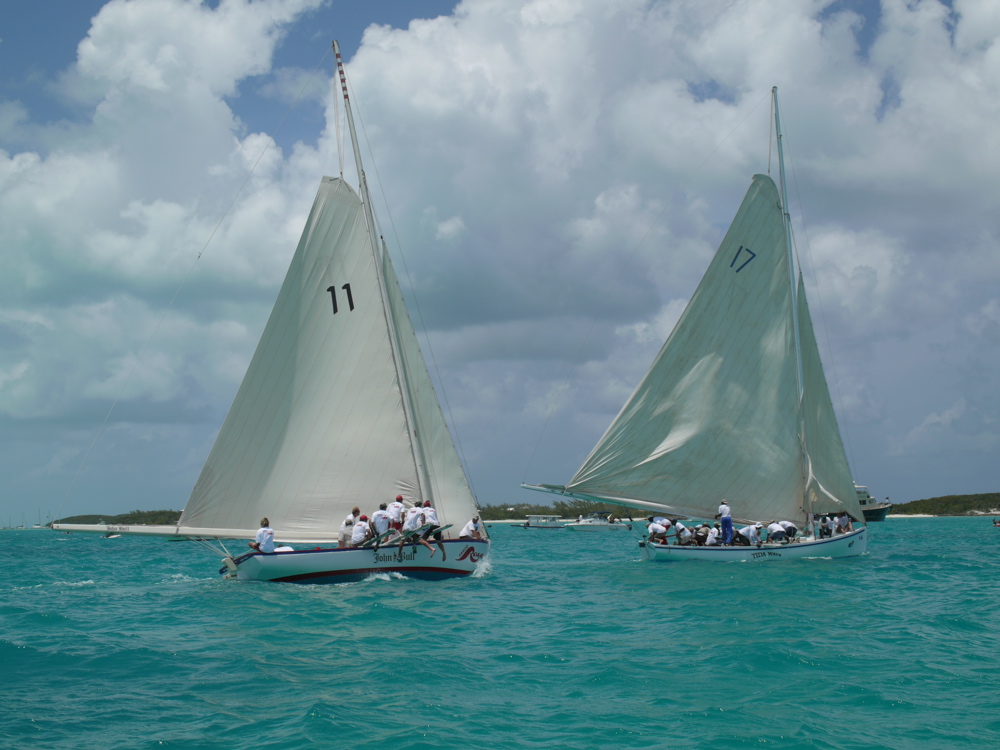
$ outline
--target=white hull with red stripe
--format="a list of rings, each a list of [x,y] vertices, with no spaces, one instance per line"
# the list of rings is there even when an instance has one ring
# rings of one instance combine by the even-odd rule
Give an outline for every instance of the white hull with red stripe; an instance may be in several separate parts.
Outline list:
[[[488,540],[462,540],[444,540],[445,558],[435,542],[431,541],[433,553],[422,545],[406,546],[400,557],[398,546],[383,546],[379,548],[319,548],[270,553],[249,553],[235,559],[225,558],[221,573],[230,578],[277,582],[324,584],[353,582],[379,575],[397,574],[405,577],[426,580],[436,580],[470,576],[486,558],[490,545]]]

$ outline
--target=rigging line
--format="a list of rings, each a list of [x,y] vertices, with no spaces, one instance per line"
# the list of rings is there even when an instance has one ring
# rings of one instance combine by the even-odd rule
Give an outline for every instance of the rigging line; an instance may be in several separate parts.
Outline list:
[[[771,173],[772,151],[774,137],[774,97],[772,96],[769,121],[769,129],[767,171],[769,177]]]
[[[771,97],[770,90],[766,95],[759,100],[701,162],[695,167],[668,201],[664,203],[653,217],[645,232],[635,245],[625,261],[620,267],[620,276],[624,274],[654,228],[657,221],[668,208],[676,204],[687,187],[700,172],[702,168],[760,106],[764,99]],[[569,370],[559,386],[555,390],[555,399],[542,427],[539,437],[529,457],[522,480],[524,483],[536,455],[563,393],[569,389],[568,383],[573,366],[571,364]],[[581,343],[586,345],[598,321],[594,318]],[[545,383],[549,379],[546,372]],[[770,159],[770,143],[769,145],[769,161]]]
[[[353,87],[345,72],[345,76],[353,98],[355,112],[361,125],[361,130],[371,158],[371,162],[396,244],[407,280],[410,285],[411,293],[421,330],[423,331],[427,349],[435,375],[440,386],[440,393],[447,414],[449,425],[454,435],[454,440],[464,468],[469,466],[466,458],[456,422],[453,415],[447,394],[425,324],[413,281],[411,277],[395,223],[378,169],[377,163],[366,130],[357,97],[354,96]],[[466,470],[465,475],[474,499],[479,500],[471,474]]]
[[[269,137],[257,158],[222,215],[181,280],[173,295],[140,351],[113,400],[98,430],[90,444],[59,506],[57,515],[61,515],[63,509],[106,426],[122,395],[151,344],[182,291],[185,287],[200,260],[236,203],[263,158],[275,142],[275,138],[309,86],[329,52],[328,49],[299,91],[295,99]]]
[[[784,145],[790,161],[795,195],[799,208],[798,214],[801,222],[805,241],[804,245],[805,255],[809,261],[811,274],[816,282],[816,297],[820,320],[826,342],[827,351],[832,353],[832,346],[826,319],[822,296],[818,282],[819,278],[812,257],[808,226],[805,220],[805,211],[800,195],[794,163],[792,161],[788,143],[787,132],[784,136]],[[845,439],[849,462],[852,468],[852,478],[857,466],[854,458],[852,442],[844,408],[844,401],[840,387],[840,381],[836,365],[836,358],[831,356],[828,365],[833,375],[834,385],[840,407],[842,433]],[[802,263],[793,231],[792,236],[797,261],[801,270]]]
[[[339,172],[341,179],[344,177],[344,149],[340,107],[341,93],[338,89],[337,84],[339,75],[336,58],[333,59],[333,71],[330,80],[330,88],[333,101],[335,133]]]

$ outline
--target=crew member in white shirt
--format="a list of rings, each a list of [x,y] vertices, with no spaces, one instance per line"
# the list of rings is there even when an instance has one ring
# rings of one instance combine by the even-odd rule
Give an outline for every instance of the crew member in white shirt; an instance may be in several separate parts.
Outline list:
[[[249,543],[250,548],[263,553],[272,553],[275,551],[274,544],[274,531],[270,528],[268,518],[261,518],[261,527],[256,534],[255,541]]]
[[[478,516],[474,516],[470,521],[464,525],[459,535],[459,539],[473,539],[480,540],[483,538],[480,530],[480,521]]]
[[[760,530],[764,526],[760,523],[756,523],[740,528],[738,531],[739,538],[733,543],[739,546],[747,546],[759,544],[760,540],[759,534]]]
[[[714,527],[709,528],[707,537],[705,541],[705,546],[719,546],[721,543],[720,539],[721,533],[721,529],[720,524],[715,524]]]
[[[821,519],[819,525],[819,538],[828,538],[832,536],[834,526],[833,521],[828,514],[824,514]]]
[[[733,538],[733,527],[730,507],[724,498],[720,504],[718,511],[715,517],[721,521],[722,537],[723,545],[728,546],[732,544]]]
[[[397,558],[402,560],[404,546],[408,543],[415,547],[417,543],[421,544],[431,550],[431,557],[436,551],[417,533],[424,523],[423,507],[418,504],[410,508],[406,513],[402,528],[403,536],[400,540]]]
[[[381,503],[378,510],[373,513],[371,521],[376,535],[381,535],[385,533],[389,530],[390,520],[390,515],[387,509],[386,503]]]
[[[421,537],[425,541],[433,535],[438,547],[442,553],[442,561],[447,560],[446,551],[443,545],[441,529],[435,510],[432,506],[429,500],[424,502],[423,511],[424,524],[430,524],[430,528],[427,529]]]
[[[767,527],[767,541],[772,543],[785,541],[787,539],[787,535],[783,527],[778,523],[772,520]]]
[[[649,533],[647,542],[658,544],[667,544],[666,536],[672,525],[668,519],[658,517],[654,518],[650,517],[647,529]]]
[[[356,547],[362,546],[368,539],[372,537],[373,533],[368,517],[362,514],[355,523],[353,527],[351,542],[351,546]]]
[[[394,501],[389,504],[387,509],[390,517],[390,526],[398,531],[402,530],[403,517],[406,509],[401,495],[397,495]]]
[[[794,541],[794,540],[798,533],[798,527],[793,522],[785,521],[779,521],[779,523],[785,531],[789,542]]]
[[[338,547],[343,548],[349,547],[351,542],[354,526],[360,513],[359,507],[354,507],[351,512],[342,523],[339,530]]]
[[[691,531],[679,521],[674,521],[673,525],[678,545],[687,546],[693,544],[693,536]]]

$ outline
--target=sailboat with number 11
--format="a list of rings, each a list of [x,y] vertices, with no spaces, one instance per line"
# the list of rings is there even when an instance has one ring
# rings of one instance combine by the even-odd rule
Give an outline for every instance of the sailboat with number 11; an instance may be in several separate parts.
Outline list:
[[[384,573],[434,580],[471,575],[487,556],[491,542],[482,523],[475,538],[461,538],[460,531],[479,514],[419,347],[388,252],[379,232],[362,163],[339,45],[333,43],[360,185],[360,195],[342,178],[324,177],[278,297],[240,389],[176,527],[117,527],[56,524],[55,529],[161,535],[198,541],[224,553],[222,575],[240,579],[308,583],[342,583]],[[409,506],[431,502],[443,535],[437,550],[417,544],[401,549],[390,539],[381,547],[337,548],[339,527],[353,507],[390,501],[399,494]],[[222,540],[254,538],[261,517],[269,518],[277,544],[295,546],[289,551],[229,553]]]

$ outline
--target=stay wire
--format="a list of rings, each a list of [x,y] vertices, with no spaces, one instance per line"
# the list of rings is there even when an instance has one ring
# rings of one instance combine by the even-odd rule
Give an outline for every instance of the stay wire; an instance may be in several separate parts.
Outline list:
[[[832,353],[832,346],[821,293],[818,281],[819,277],[816,271],[812,256],[808,227],[805,217],[805,212],[799,189],[794,163],[791,157],[791,150],[786,132],[783,136],[783,145],[786,151],[791,169],[796,200],[799,206],[798,212],[803,231],[805,255],[809,262],[811,275],[815,281],[816,297],[820,323],[823,331],[827,351]],[[857,467],[854,457],[853,448],[844,408],[844,401],[841,391],[839,378],[835,358],[831,356],[827,365],[832,374],[841,416],[840,421],[841,433],[844,437],[845,447],[848,454],[849,463],[852,468],[852,476],[856,476]],[[798,264],[801,270],[802,261],[795,238],[795,232],[792,231],[793,246]]]
[[[424,338],[435,376],[440,386],[440,394],[446,411],[449,424],[454,435],[454,440],[464,468],[469,466],[456,422],[454,418],[444,384],[423,316],[415,286],[411,277],[396,225],[389,204],[370,142],[368,138],[358,99],[354,95],[353,86],[345,70],[345,77],[352,96],[353,110],[357,115],[379,189],[403,267],[404,273],[410,288],[419,325],[424,334]],[[478,497],[470,472],[466,469],[465,476],[474,498]]]
[[[124,391],[173,307],[181,292],[185,287],[199,262],[235,205],[265,155],[276,141],[276,137],[292,112],[296,107],[329,53],[328,48],[323,56],[299,91],[296,97],[273,131],[222,215],[181,280],[176,290],[138,354],[135,361],[125,378],[95,435],[85,453],[84,457],[62,499],[56,515],[60,515],[87,464],[95,446],[102,435]]]

